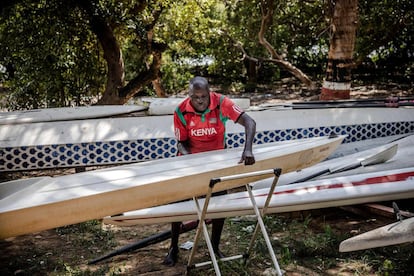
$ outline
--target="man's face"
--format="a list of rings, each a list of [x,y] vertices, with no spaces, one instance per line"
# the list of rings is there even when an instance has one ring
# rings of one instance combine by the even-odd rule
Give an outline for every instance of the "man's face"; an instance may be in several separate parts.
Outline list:
[[[192,89],[194,90],[190,91],[189,96],[191,100],[191,103],[194,108],[197,112],[204,112],[208,107],[210,103],[210,98],[209,91],[208,91],[204,89]]]

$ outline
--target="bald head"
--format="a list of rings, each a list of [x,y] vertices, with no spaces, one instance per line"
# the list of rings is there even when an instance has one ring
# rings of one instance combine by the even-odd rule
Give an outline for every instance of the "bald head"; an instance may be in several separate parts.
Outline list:
[[[204,90],[210,92],[209,89],[209,85],[207,79],[206,79],[203,77],[197,76],[190,80],[189,89],[189,91],[190,93],[194,91],[195,90]]]
[[[204,112],[208,107],[210,103],[210,92],[209,85],[207,79],[206,79],[202,77],[194,77],[194,78],[190,80],[189,91],[188,93],[191,101],[191,104],[197,112]]]

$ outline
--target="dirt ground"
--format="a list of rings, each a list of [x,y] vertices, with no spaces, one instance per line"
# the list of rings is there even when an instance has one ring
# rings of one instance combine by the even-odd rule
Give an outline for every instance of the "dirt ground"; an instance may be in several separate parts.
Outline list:
[[[91,222],[91,225],[80,224],[7,239],[0,242],[0,275],[185,275],[190,251],[181,249],[178,263],[173,267],[163,266],[162,261],[169,247],[169,239],[132,252],[126,252],[90,265],[88,263],[126,245],[130,245],[147,237],[170,229],[168,224],[125,227],[102,225],[98,222]],[[354,253],[338,253],[338,246],[342,238],[364,232],[395,221],[395,219],[364,211],[364,215],[358,215],[352,212],[338,208],[331,208],[311,211],[272,215],[271,220],[275,219],[283,227],[276,229],[267,229],[271,240],[280,242],[272,242],[281,269],[288,275],[387,275],[381,272],[387,260],[403,267],[403,273],[396,269],[388,275],[413,275],[414,271],[413,261],[414,243],[389,247],[387,252],[382,249],[365,250]],[[252,260],[243,267],[239,260],[224,268],[220,265],[223,275],[273,275],[272,262],[267,252],[259,256],[261,248],[255,251]],[[222,237],[221,249],[228,256],[245,253],[236,243],[242,243],[235,236],[241,235],[237,220],[227,219]],[[320,237],[326,237],[327,227],[334,233],[327,235],[333,240],[331,248],[319,244],[314,247],[311,256],[301,241],[314,243],[325,243]],[[209,260],[205,242],[201,239],[194,261],[198,263]],[[214,275],[214,269],[210,266],[189,271],[189,275]],[[180,235],[180,244],[194,240],[194,230]],[[292,256],[288,257],[280,249],[290,248]],[[249,235],[245,242],[251,240]]]
[[[173,267],[166,267],[161,263],[170,245],[168,240],[132,252],[124,253],[91,265],[87,263],[114,250],[152,235],[169,229],[169,224],[165,224],[125,227],[102,225],[98,220],[7,239],[0,241],[0,275],[182,275],[186,273],[189,251],[181,249],[178,263]],[[270,228],[269,234],[274,245],[276,254],[286,275],[399,275],[395,265],[405,266],[404,275],[414,275],[413,244],[394,246],[387,251],[375,250],[353,253],[338,253],[337,249],[341,239],[387,224],[395,220],[392,216],[384,216],[364,211],[363,215],[339,208],[327,209],[276,215],[267,221],[278,221],[276,228]],[[272,264],[268,255],[263,254],[264,257],[256,256],[244,267],[239,264],[223,268],[223,275],[272,275]],[[236,243],[243,241],[243,227],[237,220],[227,219],[222,237],[222,250],[227,256],[242,253]],[[403,89],[397,86],[389,86],[382,87],[368,86],[353,88],[352,98],[370,98],[391,96],[414,96],[413,88]],[[286,92],[251,95],[253,103],[299,100],[315,100],[315,94],[305,90],[292,89],[288,86],[281,90]],[[298,240],[315,237],[306,242],[318,242],[317,237],[331,238],[332,247],[316,248],[312,257],[299,250],[304,247]],[[36,175],[74,173],[69,169],[56,172],[44,171],[6,175],[8,179],[27,177]],[[208,260],[208,253],[203,239],[196,254],[196,262]],[[210,266],[189,272],[193,275],[214,275],[214,270]],[[193,240],[195,230],[180,235],[180,243]],[[393,268],[383,268],[390,262]],[[395,272],[387,274],[387,270]]]

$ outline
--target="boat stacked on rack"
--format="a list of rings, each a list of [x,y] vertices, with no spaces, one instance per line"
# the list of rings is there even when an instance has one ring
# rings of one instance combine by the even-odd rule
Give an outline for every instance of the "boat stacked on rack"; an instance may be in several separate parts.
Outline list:
[[[334,207],[398,199],[414,198],[414,168],[408,168],[340,177],[333,177],[328,179],[308,181],[289,185],[277,186],[271,198],[268,208],[267,213],[278,213]],[[128,212],[122,215],[104,218],[105,223],[125,226],[180,221],[197,220],[197,211],[194,201],[187,201]],[[211,198],[206,216],[208,218],[217,218],[247,215],[254,215],[249,196],[246,192],[239,192]],[[269,187],[253,190],[257,207],[262,208],[269,193]],[[205,203],[201,199],[200,204]]]
[[[276,213],[360,204],[381,201],[414,198],[414,134],[402,139],[380,146],[351,154],[346,156],[324,161],[297,171],[283,173],[279,178],[269,206],[268,213]],[[183,221],[196,218],[197,214],[194,202],[190,200],[188,201],[128,212],[120,216],[104,218],[104,222],[113,224],[126,225],[157,223],[164,221]],[[248,196],[246,192],[239,192],[211,198],[207,216],[213,218],[252,214]],[[269,178],[249,184],[254,187],[253,191],[259,207],[264,205],[264,201],[268,195],[273,179]]]
[[[151,207],[207,194],[211,178],[247,173],[252,173],[250,177],[242,178],[232,181],[228,181],[217,190],[224,190],[240,186],[271,176],[271,172],[267,175],[255,175],[254,172],[279,168],[286,172],[299,170],[317,163],[329,156],[339,145],[343,141],[344,135],[335,137],[320,137],[263,144],[255,147],[255,164],[247,166],[239,163],[242,149],[237,148],[207,152],[118,166],[111,168],[95,170],[74,174],[49,178],[41,178],[37,181],[33,180],[25,187],[15,188],[16,182],[9,182],[1,183],[0,188],[7,194],[0,199],[0,239],[80,222],[92,219],[96,219],[137,209]]]
[[[42,122],[4,124],[0,126],[0,171],[18,171],[40,169],[95,166],[102,165],[113,165],[152,160],[172,157],[176,155],[176,144],[172,124],[172,115],[146,116],[139,116],[118,117],[114,118],[76,119]],[[249,115],[257,121],[257,133],[255,139],[255,144],[261,144],[281,141],[324,136],[334,133],[338,135],[348,135],[343,143],[348,143],[405,134],[414,133],[414,108],[407,107],[393,108],[376,107],[370,108],[317,108],[296,109],[284,108],[261,108],[257,111],[248,111]],[[228,121],[227,130],[227,148],[235,148],[244,144],[243,127]],[[170,110],[171,105],[165,109]]]

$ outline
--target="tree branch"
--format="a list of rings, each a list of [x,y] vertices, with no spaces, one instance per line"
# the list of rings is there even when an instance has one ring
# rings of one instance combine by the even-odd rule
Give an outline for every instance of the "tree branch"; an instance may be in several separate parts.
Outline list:
[[[260,44],[264,46],[270,54],[271,58],[269,59],[264,59],[263,61],[271,62],[276,64],[293,74],[297,78],[309,88],[314,90],[316,87],[315,83],[305,74],[298,68],[294,66],[289,62],[284,60],[281,55],[279,55],[271,44],[265,39],[265,34],[270,25],[271,27],[274,11],[273,4],[274,4],[273,0],[261,0],[261,9],[262,15],[261,26],[258,35],[259,40]]]
[[[262,1],[261,2],[261,7],[262,17],[260,29],[258,35],[259,43],[265,47],[270,54],[271,58],[274,59],[281,60],[282,58],[275,50],[270,43],[266,40],[265,35],[265,33],[271,24],[273,16],[273,0],[264,1],[266,0]]]
[[[258,35],[259,40],[260,44],[264,46],[269,53],[271,58],[259,58],[250,56],[244,48],[241,42],[234,40],[227,32],[222,30],[222,33],[228,37],[232,42],[234,46],[240,50],[243,54],[243,59],[245,59],[258,63],[258,64],[266,62],[277,64],[280,67],[288,71],[303,83],[310,89],[316,89],[316,84],[305,74],[298,68],[293,65],[289,62],[284,60],[276,51],[272,45],[265,39],[265,34],[270,25],[271,26],[273,15],[273,0],[261,0],[261,9],[262,15],[261,26]]]

